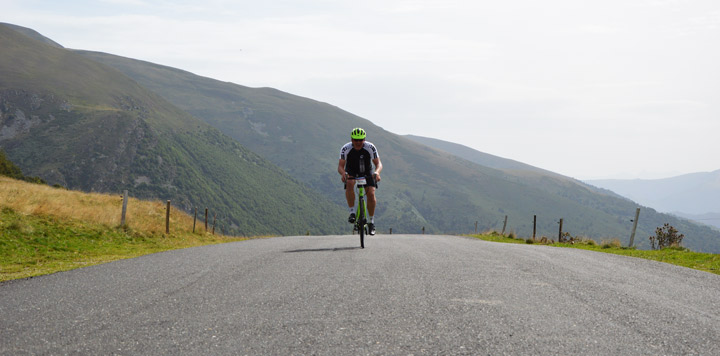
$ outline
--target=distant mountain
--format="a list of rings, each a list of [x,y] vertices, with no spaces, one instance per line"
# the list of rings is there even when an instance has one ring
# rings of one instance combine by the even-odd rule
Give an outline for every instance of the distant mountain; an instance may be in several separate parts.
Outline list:
[[[687,219],[695,221],[702,224],[708,225],[720,230],[720,213],[691,214],[679,212],[674,212],[673,214],[681,217]]]
[[[227,233],[247,235],[273,234],[336,233],[344,226],[336,222],[345,217],[334,204],[273,164],[247,149],[209,125],[178,108],[117,70],[63,48],[51,41],[39,39],[35,31],[0,24],[0,148],[27,174],[39,176],[48,182],[79,190],[118,193],[127,188],[132,196],[151,199],[171,200],[172,204],[185,210],[210,208],[210,215],[218,214],[218,229]]]
[[[661,211],[670,213],[679,212],[690,214],[720,213],[720,169],[712,172],[693,173],[670,178],[647,180],[640,179],[626,180],[615,179],[605,180],[586,180],[587,183],[613,191],[628,198]]]
[[[343,204],[342,189],[336,171],[339,149],[348,139],[349,131],[358,125],[368,130],[368,140],[377,145],[385,167],[378,194],[380,201],[377,215],[381,232],[392,227],[394,232],[418,233],[424,226],[428,232],[449,233],[465,233],[473,231],[476,220],[480,229],[501,229],[504,216],[509,215],[509,230],[523,236],[531,236],[533,215],[538,215],[538,236],[557,236],[558,218],[564,218],[564,230],[573,234],[598,238],[615,237],[628,241],[636,204],[612,193],[548,171],[474,151],[448,152],[447,147],[456,145],[448,143],[439,149],[417,142],[418,138],[402,137],[386,131],[369,121],[330,105],[268,88],[252,88],[202,77],[181,70],[103,53],[82,51],[84,56],[116,68],[184,110],[205,121],[286,170],[339,205]],[[647,237],[666,222],[671,222],[688,236],[686,244],[698,250],[720,251],[720,234],[694,224],[647,209],[642,212],[638,234],[639,245],[647,247]]]
[[[588,184],[608,189],[618,194],[663,212],[669,213],[720,229],[720,169],[712,172],[693,173],[670,178],[647,180],[638,179],[628,180],[615,179],[603,180],[587,180]]]

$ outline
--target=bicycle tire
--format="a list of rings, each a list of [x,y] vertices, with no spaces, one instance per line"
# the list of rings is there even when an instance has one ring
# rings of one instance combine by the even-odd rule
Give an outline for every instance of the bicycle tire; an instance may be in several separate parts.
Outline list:
[[[360,242],[361,248],[365,249],[364,248],[365,226],[365,212],[364,201],[361,197],[361,199],[359,199],[359,210],[357,222],[357,227],[359,232],[360,238]]]

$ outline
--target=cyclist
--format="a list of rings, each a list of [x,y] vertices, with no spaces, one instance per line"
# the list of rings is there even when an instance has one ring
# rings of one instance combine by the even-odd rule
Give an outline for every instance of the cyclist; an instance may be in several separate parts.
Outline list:
[[[368,233],[375,236],[374,215],[376,204],[375,188],[377,187],[376,182],[380,182],[380,173],[383,167],[376,148],[372,143],[365,141],[366,133],[362,128],[354,128],[351,133],[351,141],[344,145],[341,149],[338,167],[338,172],[341,176],[341,180],[345,183],[345,193],[350,213],[348,220],[351,224],[355,222],[355,180],[348,180],[347,177],[359,177],[368,176],[366,189],[367,197],[367,208],[370,221],[368,224]],[[375,167],[374,172],[372,165]]]

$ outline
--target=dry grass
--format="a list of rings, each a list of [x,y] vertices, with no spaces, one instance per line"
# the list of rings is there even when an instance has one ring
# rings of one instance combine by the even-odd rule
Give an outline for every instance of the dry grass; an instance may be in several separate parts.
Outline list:
[[[621,241],[617,238],[613,238],[609,239],[606,239],[602,240],[600,244],[602,248],[619,248],[623,247]]]
[[[15,180],[0,176],[0,282],[12,279],[30,277],[168,250],[235,241],[247,239],[212,234],[201,228],[199,223],[196,232],[192,232],[193,218],[183,211],[171,208],[170,233],[165,235],[166,204],[162,202],[129,199],[125,226],[120,226],[122,207],[122,196],[116,195],[78,192]]]
[[[122,196],[96,193],[87,193],[55,188],[45,185],[28,183],[0,176],[0,206],[10,208],[17,212],[28,215],[50,216],[63,219],[79,220],[111,227],[119,227],[121,218],[122,206]],[[151,234],[160,234],[165,232],[166,204],[158,201],[146,201],[130,198],[128,202],[126,217],[126,227],[136,231],[141,231]],[[170,223],[171,231],[176,232],[180,231],[187,232],[192,232],[193,218],[184,212],[171,207]]]

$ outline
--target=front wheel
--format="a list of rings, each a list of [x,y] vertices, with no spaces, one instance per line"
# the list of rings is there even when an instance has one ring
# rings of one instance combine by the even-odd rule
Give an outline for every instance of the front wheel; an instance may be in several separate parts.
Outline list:
[[[364,244],[365,228],[364,226],[359,226],[359,230],[360,240],[361,248],[364,248]],[[364,225],[363,223],[362,225]]]
[[[359,211],[357,219],[357,228],[359,232],[361,248],[365,249],[364,248],[364,239],[366,232],[366,227],[365,229],[366,223],[365,213],[365,208],[363,198],[359,199]]]

